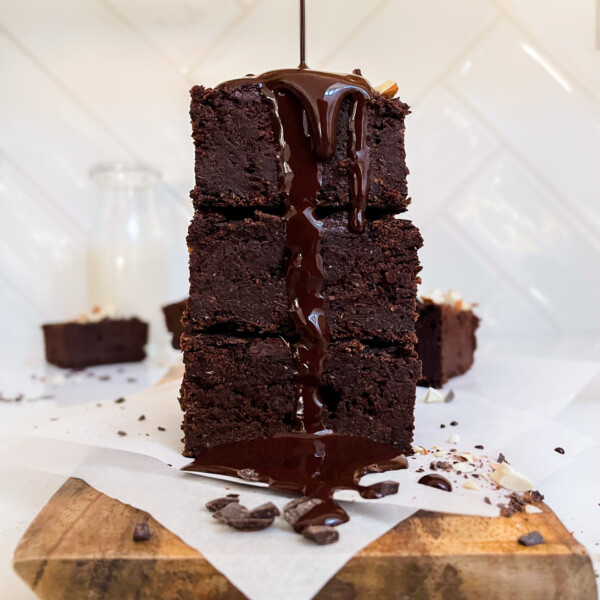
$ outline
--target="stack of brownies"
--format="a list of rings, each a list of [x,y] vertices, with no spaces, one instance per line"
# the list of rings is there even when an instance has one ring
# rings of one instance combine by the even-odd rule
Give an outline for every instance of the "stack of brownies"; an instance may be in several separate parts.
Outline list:
[[[287,433],[293,428],[296,362],[294,349],[298,337],[289,314],[286,288],[285,195],[281,192],[277,137],[272,118],[272,106],[257,84],[249,83],[215,89],[193,88],[191,112],[195,150],[196,186],[192,193],[195,211],[188,235],[190,258],[190,292],[181,341],[185,365],[180,401],[184,411],[185,455],[190,456],[221,443]],[[325,359],[320,392],[324,405],[324,424],[335,432],[363,436],[411,451],[415,387],[420,377],[420,363],[415,352],[415,304],[420,267],[417,252],[422,243],[419,231],[408,221],[394,217],[408,206],[404,144],[404,118],[409,108],[399,100],[376,94],[368,106],[368,141],[370,149],[369,189],[366,232],[357,234],[348,228],[349,198],[348,151],[350,99],[343,103],[338,122],[337,149],[332,158],[322,163],[322,184],[317,203],[323,230],[321,253],[323,259],[325,310],[332,338]]]

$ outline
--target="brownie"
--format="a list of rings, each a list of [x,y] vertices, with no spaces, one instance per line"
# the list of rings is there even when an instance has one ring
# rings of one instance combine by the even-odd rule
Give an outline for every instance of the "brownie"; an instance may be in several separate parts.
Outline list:
[[[84,323],[70,322],[42,325],[45,344],[46,360],[50,363],[63,368],[84,368],[89,366],[106,364],[142,361],[146,356],[144,347],[148,339],[148,324],[137,318],[121,319],[106,318],[97,322],[90,322]]]
[[[172,347],[176,349],[180,349],[180,338],[184,330],[184,326],[182,322],[182,318],[187,305],[187,298],[178,302],[163,306],[162,309],[165,319],[167,329],[172,335]]]
[[[278,142],[273,124],[271,103],[261,92],[257,84],[250,83],[230,88],[207,89],[196,85],[191,91],[191,117],[195,147],[195,164],[196,186],[191,194],[196,208],[259,208],[283,214],[286,200],[280,191],[278,149]],[[404,140],[404,119],[410,108],[398,99],[391,99],[377,94],[368,104],[368,144],[370,148],[369,188],[369,208],[395,213],[405,211],[410,201],[407,195],[406,177],[408,173],[405,161]],[[337,148],[332,157],[322,164],[322,184],[318,199],[318,206],[345,210],[350,207],[349,188],[348,132],[351,99],[347,99],[342,105],[338,121]]]
[[[467,310],[444,303],[425,302],[417,301],[418,318],[416,325],[416,332],[418,340],[416,350],[422,363],[422,378],[418,385],[439,388],[451,378],[464,373],[470,369],[474,361],[474,353],[476,349],[476,333],[480,320],[471,310]]]
[[[196,452],[222,443],[267,436],[291,431],[293,427],[295,358],[293,345],[280,338],[235,337],[230,335],[184,334],[182,340],[186,373],[182,384],[180,402],[184,412],[185,456],[194,456]],[[400,451],[410,453],[412,439],[414,402],[416,382],[420,376],[420,363],[410,346],[375,347],[355,341],[341,341],[332,342],[325,360],[321,393],[324,404],[323,424],[336,432],[368,437],[398,447]]]
[[[187,237],[190,250],[190,293],[186,321],[189,332],[210,331],[292,335],[294,331],[288,308],[285,274],[285,223],[283,217],[256,212],[250,217],[234,221],[218,214],[195,215]],[[414,341],[415,299],[420,267],[416,253],[422,242],[419,232],[410,222],[389,217],[370,221],[365,233],[358,234],[348,230],[346,213],[335,213],[323,219],[323,236],[321,248],[324,270],[325,312],[333,339],[352,338],[393,342]]]

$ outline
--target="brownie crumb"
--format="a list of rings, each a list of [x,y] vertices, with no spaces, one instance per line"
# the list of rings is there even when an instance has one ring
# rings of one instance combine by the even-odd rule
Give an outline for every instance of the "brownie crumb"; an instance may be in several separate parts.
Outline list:
[[[146,541],[150,539],[152,535],[148,522],[142,521],[144,522],[138,522],[135,526],[133,534],[133,542],[141,542]]]
[[[565,450],[561,447],[557,447],[553,450],[556,452],[563,455],[565,454]]]
[[[138,421],[144,421],[146,418],[147,417],[143,414],[139,416]]]
[[[339,533],[334,527],[328,526],[310,525],[302,530],[302,535],[320,545],[335,543],[339,540]]]
[[[239,496],[236,494],[231,494],[224,497],[218,498],[211,500],[204,505],[211,512],[215,512],[221,509],[227,505],[231,503],[235,503],[239,502]]]
[[[249,468],[245,468],[247,469],[242,469],[237,471],[237,475],[241,478],[248,481],[260,481],[260,474],[254,470]]]
[[[496,463],[501,463],[505,462],[508,464],[509,464],[505,457],[501,452],[498,456]]]
[[[99,376],[98,379],[100,381],[107,381],[111,379],[112,378],[108,375],[102,375],[104,376]]]
[[[480,445],[477,445],[473,446],[477,449],[482,450],[484,449],[484,446],[479,444]]]
[[[165,430],[166,432],[166,428],[162,427],[163,426],[159,426],[157,427],[158,431],[164,432]]]
[[[445,471],[449,471],[453,470],[452,464],[446,461],[432,461],[430,464],[430,469],[434,471],[439,470]]]
[[[235,501],[227,504],[222,508],[213,513],[213,517],[224,524],[242,531],[256,531],[264,529],[272,525],[274,521],[274,516],[270,517],[256,517],[244,506]]]
[[[283,515],[285,520],[292,525],[316,506],[322,502],[320,499],[306,497],[302,497],[291,501],[284,506]]]
[[[518,538],[518,544],[525,546],[534,546],[546,543],[543,537],[538,531],[534,531],[523,535]]]
[[[124,431],[120,430],[116,433],[120,436],[125,436],[128,434]]]
[[[526,503],[539,503],[543,502],[544,498],[543,494],[536,490],[531,490],[523,494],[523,501]]]
[[[485,498],[484,496],[484,502],[487,504],[491,505],[492,503],[490,498],[486,496]]]
[[[121,397],[115,400],[116,405],[117,404],[120,404],[125,402],[125,398],[123,397]]]
[[[447,426],[445,424],[441,424],[440,427],[440,428],[444,428]]]
[[[452,426],[457,426],[458,424],[458,422],[457,421],[453,421],[449,424]]]

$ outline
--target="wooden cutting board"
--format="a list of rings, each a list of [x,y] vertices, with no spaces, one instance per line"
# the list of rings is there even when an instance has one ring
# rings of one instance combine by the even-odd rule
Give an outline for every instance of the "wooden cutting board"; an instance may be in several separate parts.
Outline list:
[[[356,554],[324,587],[317,596],[320,600],[374,599],[379,600],[549,600],[596,600],[596,582],[590,558],[549,508],[544,506],[541,514],[519,513],[510,518],[485,518],[447,515],[420,511]],[[78,479],[69,479],[42,510],[21,539],[14,557],[14,569],[41,599],[84,600],[240,599],[245,597],[200,554],[154,520],[149,514],[110,498]],[[547,544],[532,547],[518,546],[517,537],[532,530],[540,531]],[[147,520],[153,534],[149,541],[136,543],[132,540],[134,525]],[[315,561],[320,550],[315,547]]]

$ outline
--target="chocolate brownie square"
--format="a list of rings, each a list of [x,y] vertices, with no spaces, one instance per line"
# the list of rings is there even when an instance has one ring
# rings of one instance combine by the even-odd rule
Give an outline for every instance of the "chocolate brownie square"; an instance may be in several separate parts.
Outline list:
[[[189,332],[209,331],[293,335],[294,328],[289,315],[285,277],[286,270],[285,225],[283,217],[257,212],[250,217],[234,221],[218,214],[196,215],[190,227],[188,238],[190,250],[190,297],[185,321]],[[324,274],[325,311],[333,339],[350,338],[396,342],[414,342],[415,298],[420,267],[416,253],[422,242],[419,232],[410,222],[390,217],[369,221],[366,232],[358,235],[348,229],[346,213],[336,213],[323,218],[323,236],[321,246]]]
[[[238,338],[227,335],[182,335],[186,373],[181,389],[180,403],[184,412],[185,454],[192,457],[199,451],[219,444],[242,439],[252,439],[291,431],[294,423],[295,361],[293,346],[280,338]],[[412,439],[415,387],[420,375],[420,363],[410,346],[369,347],[354,340],[334,342],[330,347],[325,361],[321,394],[324,404],[324,425],[339,433],[363,436],[397,446],[401,452],[409,452]]]
[[[272,104],[261,92],[258,84],[250,83],[242,85],[212,89],[196,86],[191,91],[191,117],[195,147],[195,164],[196,186],[191,195],[197,208],[236,208],[249,207],[267,209],[283,215],[285,204],[279,181],[278,139],[273,125]],[[377,94],[368,104],[368,144],[370,148],[370,174],[369,207],[396,213],[406,210],[408,203],[406,180],[408,172],[405,162],[404,139],[404,119],[410,108],[398,99],[391,99]],[[338,121],[337,148],[332,158],[322,163],[322,184],[318,199],[319,207],[346,209],[350,207],[349,186],[348,132],[351,100],[347,99],[342,105]]]
[[[187,305],[187,298],[178,302],[163,306],[162,309],[165,319],[167,329],[172,335],[172,347],[176,349],[180,349],[180,338],[184,330],[184,326],[182,322],[182,318]]]
[[[106,318],[97,322],[89,322],[85,323],[69,322],[53,324],[46,324],[42,326],[45,344],[46,361],[62,368],[72,368],[77,369],[97,365],[142,361],[146,356],[144,347],[148,339],[148,324],[137,318],[123,319]]]
[[[423,374],[419,385],[439,388],[451,378],[464,373],[470,369],[474,361],[474,354],[477,346],[475,334],[481,320],[469,309],[465,310],[460,305],[456,306],[445,303],[427,302],[417,301],[418,319],[415,326],[418,341],[416,350],[422,363]]]

